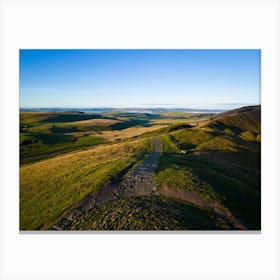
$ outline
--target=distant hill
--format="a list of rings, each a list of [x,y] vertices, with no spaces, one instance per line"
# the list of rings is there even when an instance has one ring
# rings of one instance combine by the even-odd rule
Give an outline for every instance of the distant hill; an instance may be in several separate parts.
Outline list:
[[[219,114],[213,116],[213,121],[205,126],[212,129],[216,131],[222,131],[231,134],[238,135],[243,138],[246,137],[246,140],[253,140],[259,141],[261,133],[261,106],[260,105],[256,106],[249,106],[229,111]]]
[[[217,114],[213,116],[213,119],[218,119],[223,117],[230,116],[242,113],[256,111],[261,109],[261,105],[257,105],[253,106],[247,106],[235,109],[221,113]]]

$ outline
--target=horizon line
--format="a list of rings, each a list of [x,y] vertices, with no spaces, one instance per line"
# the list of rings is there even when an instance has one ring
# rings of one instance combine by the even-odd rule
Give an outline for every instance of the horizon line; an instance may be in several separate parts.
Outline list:
[[[58,106],[44,107],[40,106],[28,107],[27,106],[19,107],[19,109],[50,109],[63,108],[68,109],[66,108],[75,109],[105,109],[103,108],[112,109],[120,109],[118,108],[125,109],[160,109],[164,108],[173,109],[171,108],[178,109],[211,109],[209,108],[205,108],[199,107],[195,108],[183,106],[176,106],[172,104],[172,108],[171,106],[164,106],[164,104],[163,103],[161,107],[158,103],[158,107],[150,106],[143,107],[133,106],[86,106],[88,107],[80,106]],[[262,104],[260,103],[215,103],[215,105],[236,105],[253,106],[257,106]],[[216,109],[218,108],[213,108]]]

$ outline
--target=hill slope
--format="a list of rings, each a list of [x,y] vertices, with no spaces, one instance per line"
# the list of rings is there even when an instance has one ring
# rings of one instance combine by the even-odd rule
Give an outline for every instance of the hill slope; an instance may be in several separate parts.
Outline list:
[[[157,131],[155,135],[150,134],[137,140],[130,140],[57,157],[20,167],[20,226],[21,230],[44,229],[73,230],[141,230],[226,229],[260,229],[261,168],[261,141],[260,106],[241,108],[214,116],[212,121],[201,127],[194,127],[186,124],[174,125]]]
[[[235,134],[240,134],[246,137],[246,135],[251,136],[248,140],[253,139],[257,140],[260,136],[261,130],[261,106],[250,106],[234,110],[214,116],[214,120],[207,126],[215,130],[222,131]]]
[[[227,208],[247,229],[260,229],[260,189],[261,155],[260,132],[261,128],[260,123],[260,106],[243,108],[221,114],[205,126],[201,128],[181,129],[161,136],[161,140],[164,146],[164,153],[160,159],[156,175],[157,180],[160,188],[175,189],[178,194],[178,189],[183,189],[189,192],[194,192],[199,195],[205,201],[211,202]],[[245,137],[248,132],[252,137]]]

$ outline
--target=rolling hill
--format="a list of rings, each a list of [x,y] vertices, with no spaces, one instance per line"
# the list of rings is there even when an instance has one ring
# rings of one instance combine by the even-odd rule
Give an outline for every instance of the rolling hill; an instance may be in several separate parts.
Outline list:
[[[92,133],[91,124],[95,122],[108,127],[102,133],[122,135],[126,129],[142,132],[128,135],[121,140],[105,141],[83,151],[74,151],[69,154],[59,154],[55,157],[21,166],[20,171],[20,230],[207,230],[259,230],[261,226],[261,182],[261,106],[250,106],[211,116],[201,116],[202,125],[193,122],[197,115],[192,116],[179,114],[168,114],[153,116],[149,115],[121,114],[114,113],[104,121],[97,121],[95,116],[91,119],[78,119],[66,121],[67,126],[75,124],[83,127],[88,133]],[[40,122],[35,122],[32,115],[28,134],[35,128],[45,129],[49,121],[59,118],[57,126],[61,125],[61,117],[53,116],[40,116]],[[157,124],[163,120],[166,121],[168,116],[168,123],[160,128]],[[55,136],[72,135],[77,132],[54,134]],[[25,121],[29,118],[24,116]]]
[[[242,134],[243,137],[247,135],[251,136],[248,140],[256,138],[254,140],[260,139],[261,129],[261,106],[249,106],[238,109],[226,112],[226,113],[219,114],[213,117],[214,121],[213,121],[207,126],[219,131],[221,130],[225,132],[236,134]]]

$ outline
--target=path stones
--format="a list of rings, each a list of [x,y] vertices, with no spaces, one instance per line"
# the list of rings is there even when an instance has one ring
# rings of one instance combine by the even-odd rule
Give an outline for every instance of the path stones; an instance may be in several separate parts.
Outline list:
[[[156,183],[153,177],[153,172],[157,165],[158,160],[162,153],[162,147],[161,143],[159,139],[155,137],[153,140],[154,147],[154,151],[147,156],[140,162],[137,167],[128,173],[126,179],[122,183],[120,187],[123,191],[123,196],[137,196],[154,195],[158,195],[159,193],[156,187]]]

